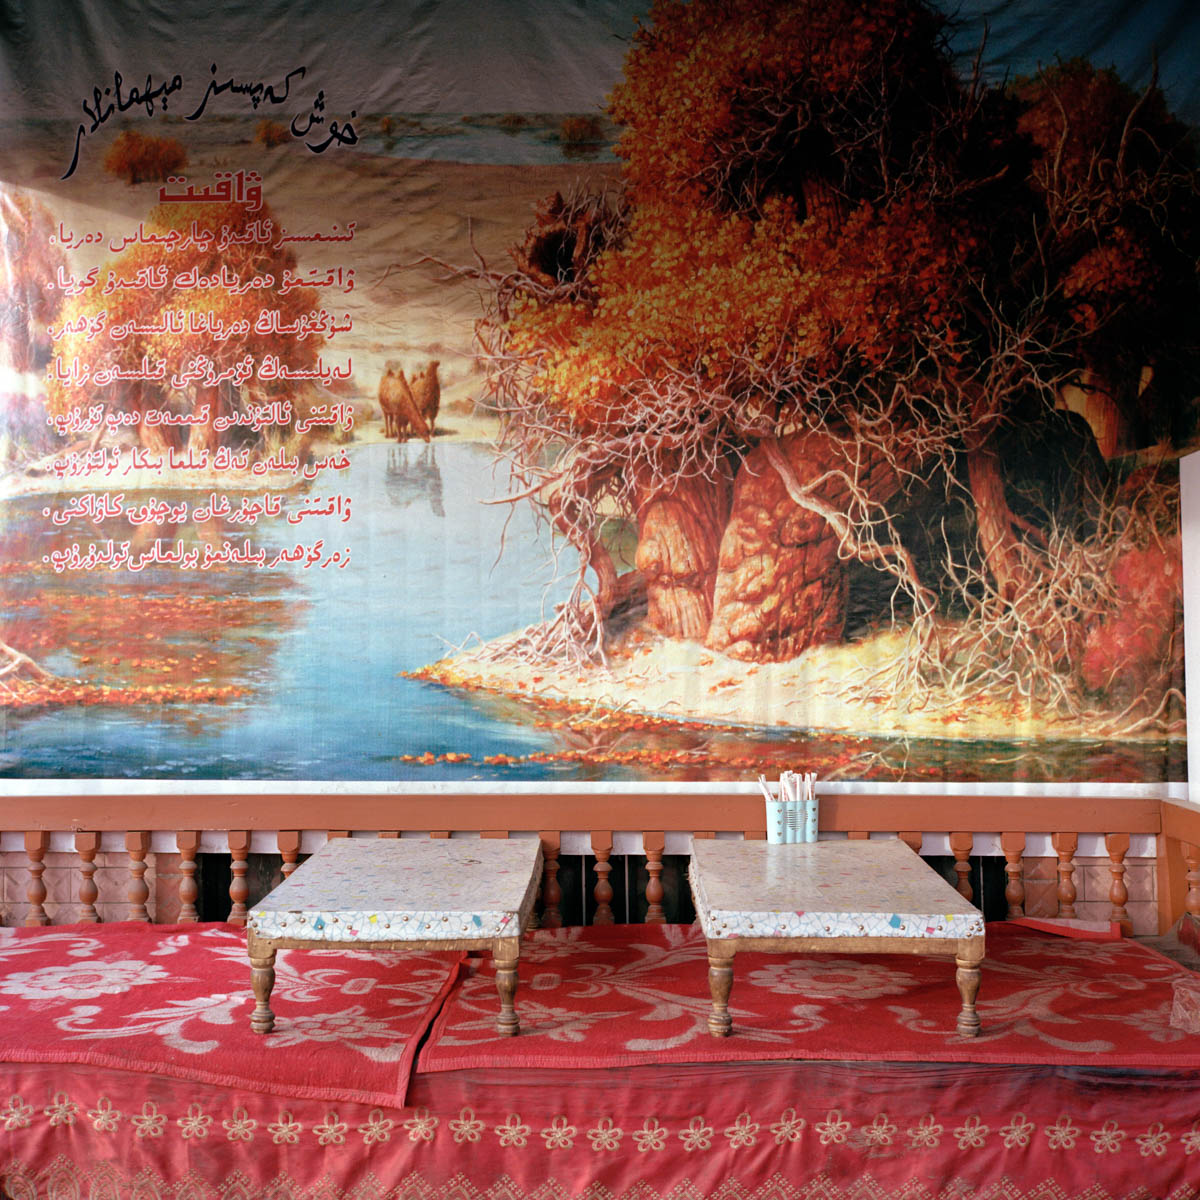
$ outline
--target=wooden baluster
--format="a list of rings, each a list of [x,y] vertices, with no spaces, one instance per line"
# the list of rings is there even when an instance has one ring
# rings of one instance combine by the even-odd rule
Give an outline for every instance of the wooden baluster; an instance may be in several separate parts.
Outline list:
[[[282,859],[282,876],[286,880],[296,868],[300,849],[301,835],[299,831],[278,831],[277,836],[277,846]]]
[[[447,840],[451,836],[450,831],[430,831],[430,839],[441,840]]]
[[[1001,845],[1005,858],[1007,919],[1024,918],[1024,905],[1025,893],[1023,875],[1023,857],[1026,839],[1024,832],[1006,832],[1001,834]]]
[[[25,926],[36,927],[50,925],[50,920],[44,905],[47,897],[47,889],[43,880],[45,866],[43,861],[49,845],[49,832],[44,830],[26,832],[24,842],[28,863],[29,882],[26,893],[30,908],[25,920]]]
[[[98,832],[77,832],[74,840],[75,848],[80,860],[79,910],[77,920],[81,923],[99,923],[99,917],[95,904],[98,897],[98,889],[94,877],[96,869],[95,860],[99,847],[100,838]]]
[[[385,839],[400,839],[400,831],[379,831],[378,836]]]
[[[597,879],[593,893],[597,906],[593,919],[593,925],[610,925],[615,923],[611,904],[614,894],[613,889],[608,880],[612,868],[609,860],[613,843],[611,831],[592,831],[591,836],[591,844],[596,859],[595,868]]]
[[[200,919],[196,903],[199,893],[196,875],[198,867],[197,858],[199,843],[199,831],[179,831],[176,835],[177,850],[180,856],[180,872],[182,877],[179,886],[180,909],[178,918],[180,923],[195,923]]]
[[[504,830],[496,830],[494,831],[481,831],[480,835],[481,839],[494,839],[507,840],[510,836],[508,831]]]
[[[1200,847],[1186,842],[1181,842],[1181,849],[1187,868],[1186,876],[1187,890],[1185,900],[1185,912],[1194,918],[1200,919]]]
[[[973,845],[973,834],[965,832],[952,832],[949,836],[949,843],[954,859],[954,869],[957,875],[956,889],[968,902],[973,900],[973,890],[969,878],[971,869],[969,858]]]
[[[1076,917],[1075,902],[1077,893],[1073,880],[1074,868],[1074,855],[1077,849],[1078,835],[1074,833],[1054,833],[1052,837],[1052,843],[1058,858],[1058,885],[1057,890],[1059,918],[1072,919]]]
[[[540,831],[540,836],[543,852],[542,908],[541,927],[547,929],[560,928],[563,922],[560,907],[562,896],[561,888],[557,881],[561,840],[559,831]]]
[[[847,834],[847,840],[870,840],[870,831],[849,831]]]
[[[146,858],[150,844],[150,834],[145,831],[133,831],[125,833],[125,846],[129,856],[129,863],[128,867],[130,879],[127,889],[127,900],[129,912],[128,920],[148,923],[150,918],[146,904],[150,894],[149,888],[144,878],[147,869]]]
[[[665,923],[665,913],[662,903],[664,896],[664,890],[661,880],[663,865],[662,861],[665,844],[665,836],[663,832],[645,832],[643,836],[643,846],[647,861],[648,880],[646,886],[645,893],[648,906],[645,918],[645,923]]]
[[[327,830],[327,839],[330,840],[340,838],[346,838],[350,837],[350,830]]]
[[[921,832],[917,831],[902,831],[897,834],[898,838],[907,844],[912,851],[919,855],[921,851],[923,842],[923,836]]]
[[[228,831],[228,841],[231,857],[231,872],[232,876],[229,893],[232,904],[228,919],[229,923],[241,926],[245,925],[248,913],[246,902],[249,896],[249,889],[246,879],[250,841],[250,831]]]
[[[1112,880],[1109,893],[1110,905],[1110,920],[1119,924],[1124,935],[1131,936],[1133,931],[1131,921],[1126,906],[1128,899],[1128,890],[1125,882],[1126,866],[1124,861],[1130,846],[1130,835],[1126,833],[1105,835],[1105,845],[1110,861],[1110,872]]]

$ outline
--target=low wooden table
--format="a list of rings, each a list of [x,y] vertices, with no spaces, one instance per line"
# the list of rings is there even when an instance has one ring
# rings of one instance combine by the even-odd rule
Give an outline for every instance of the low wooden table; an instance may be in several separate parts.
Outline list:
[[[754,841],[696,840],[693,848],[689,875],[696,909],[707,942],[712,1009],[708,1024],[713,1036],[728,1036],[733,1028],[728,1006],[733,978],[733,958],[739,949],[780,952],[869,953],[906,953],[953,957],[957,965],[956,979],[963,1003],[957,1022],[958,1034],[976,1036],[981,1025],[975,1008],[985,947],[983,915],[904,843],[891,839],[834,841],[777,845]]]
[[[501,1007],[496,1026],[502,1035],[516,1035],[520,1029],[515,1007],[520,938],[528,927],[541,875],[542,853],[539,839],[464,839],[460,840],[339,838],[328,841],[250,912],[247,931],[252,985],[256,1001],[250,1027],[257,1033],[270,1033],[275,1021],[269,1002],[275,979],[274,961],[278,948],[381,950],[492,950]]]

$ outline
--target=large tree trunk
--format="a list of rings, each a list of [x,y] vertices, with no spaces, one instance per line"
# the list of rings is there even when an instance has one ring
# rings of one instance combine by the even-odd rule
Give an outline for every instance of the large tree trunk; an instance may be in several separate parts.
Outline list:
[[[1014,517],[1006,498],[1004,475],[994,437],[973,446],[968,446],[966,454],[969,484],[976,514],[979,541],[985,565],[1001,595],[1010,601],[1018,595],[1027,581],[1020,554],[1020,543],[1014,529]]]
[[[720,543],[729,509],[729,482],[726,478],[715,481],[700,477],[680,477],[669,488],[642,489],[638,506],[639,536],[635,563],[645,581],[648,606],[647,619],[652,628],[665,636],[702,642],[708,632],[713,610],[713,598]]]
[[[748,454],[735,483],[731,515],[721,545],[712,621],[706,641],[709,647],[748,661],[781,661],[796,657],[810,646],[840,639],[844,628],[847,588],[844,555],[862,552],[852,537],[843,544],[844,520],[838,530],[828,518],[842,518],[854,507],[847,475],[856,476],[856,488],[874,503],[883,503],[898,490],[901,482],[888,462],[862,445],[817,432],[788,436],[774,444],[794,487],[812,486],[812,508],[797,503],[765,443]]]

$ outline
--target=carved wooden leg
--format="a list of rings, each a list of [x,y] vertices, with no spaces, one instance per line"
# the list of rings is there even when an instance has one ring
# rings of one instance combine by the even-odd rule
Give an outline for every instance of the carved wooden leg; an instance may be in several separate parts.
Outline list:
[[[663,906],[664,890],[661,880],[663,865],[662,861],[665,842],[664,834],[660,832],[643,833],[643,843],[647,861],[648,881],[645,890],[645,894],[647,902],[646,923],[665,923],[665,914]]]
[[[978,1035],[981,1023],[976,1010],[976,1001],[980,985],[981,975],[982,950],[960,947],[956,957],[956,982],[963,1002],[963,1006],[957,1018],[957,1032],[964,1037],[973,1037]]]
[[[717,1037],[729,1036],[732,1031],[732,1020],[728,1007],[733,979],[733,953],[727,949],[715,952],[710,945],[708,957],[709,963],[709,983],[712,1000],[712,1010],[708,1019],[710,1033]]]
[[[561,928],[563,923],[560,908],[562,897],[562,890],[556,879],[559,868],[560,844],[560,835],[558,831],[542,831],[540,835],[544,853],[542,898],[543,904],[541,927],[547,929]]]
[[[24,924],[30,927],[50,925],[50,920],[44,906],[48,893],[43,877],[45,868],[44,857],[49,847],[49,831],[29,831],[25,835],[25,845],[28,861],[29,882],[26,895],[29,902],[29,910]]]
[[[275,947],[251,937],[248,941],[249,956],[251,967],[251,983],[256,1002],[250,1021],[252,1031],[265,1035],[273,1030],[275,1018],[269,1003],[275,980],[274,966],[276,955]]]
[[[612,831],[592,831],[591,838],[593,850],[596,860],[594,866],[597,879],[593,892],[597,907],[593,917],[593,925],[614,925],[614,915],[610,904],[615,894],[608,878],[613,867],[609,861],[613,844]]]
[[[94,878],[96,869],[95,860],[99,846],[99,834],[95,832],[82,832],[75,833],[75,847],[80,859],[79,911],[76,919],[82,923],[98,923],[99,917],[95,905],[98,895],[98,889]]]
[[[503,1036],[516,1036],[519,1032],[519,1021],[515,1008],[515,997],[518,981],[519,942],[516,938],[497,939],[494,945],[493,956],[501,1007],[497,1020],[497,1032]]]

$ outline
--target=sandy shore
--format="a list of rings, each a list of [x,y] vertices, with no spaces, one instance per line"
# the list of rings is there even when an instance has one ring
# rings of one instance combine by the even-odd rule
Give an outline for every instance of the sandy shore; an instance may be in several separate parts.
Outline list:
[[[734,659],[696,643],[665,639],[636,625],[617,636],[607,649],[608,665],[583,671],[528,663],[502,653],[518,634],[464,650],[427,667],[417,677],[469,691],[486,691],[604,721],[637,716],[678,723],[703,722],[716,726],[776,730],[814,730],[866,737],[1002,741],[1100,741],[1095,718],[1068,717],[1023,701],[1013,702],[982,695],[967,701],[929,695],[919,707],[891,688],[888,666],[902,659],[908,648],[904,631],[881,633],[853,643],[814,647],[792,661],[753,664]],[[1131,740],[1160,741],[1162,736],[1146,732]]]

